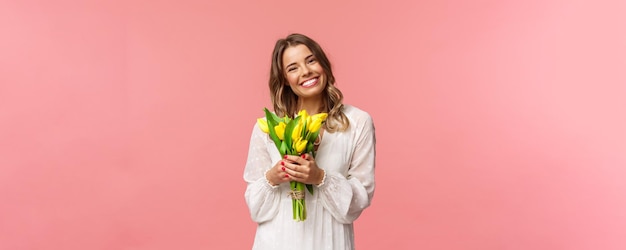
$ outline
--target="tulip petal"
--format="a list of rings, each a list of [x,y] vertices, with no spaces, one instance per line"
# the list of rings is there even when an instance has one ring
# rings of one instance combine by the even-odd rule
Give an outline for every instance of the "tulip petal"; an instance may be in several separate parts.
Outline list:
[[[280,122],[279,124],[274,127],[275,132],[277,136],[280,140],[284,140],[284,138],[286,126],[284,122]]]
[[[292,135],[294,128],[297,124],[300,118],[301,117],[297,117],[294,119],[290,120],[285,129],[285,135],[291,135]],[[284,140],[289,147],[291,147],[293,143],[292,136],[285,136],[284,139]]]
[[[267,122],[264,118],[258,118],[257,121],[258,127],[265,133],[269,133],[269,130]]]

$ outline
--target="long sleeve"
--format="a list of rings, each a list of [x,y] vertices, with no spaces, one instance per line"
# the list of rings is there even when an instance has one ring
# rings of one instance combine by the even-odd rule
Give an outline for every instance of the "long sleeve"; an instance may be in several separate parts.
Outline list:
[[[280,192],[278,187],[273,187],[267,183],[265,176],[265,171],[271,168],[272,164],[270,154],[266,145],[266,139],[267,135],[263,133],[257,125],[255,125],[251,136],[248,155],[243,177],[247,183],[247,187],[245,193],[245,199],[249,209],[252,220],[258,223],[261,223],[270,220],[276,216],[279,210],[280,196]]]
[[[374,176],[375,166],[375,145],[376,141],[373,120],[368,114],[365,113],[350,123],[356,123],[351,129],[356,129],[356,143],[349,162],[349,166],[346,177],[341,173],[328,173],[324,184],[319,187],[320,195],[324,206],[338,222],[345,224],[351,223],[359,217],[363,210],[371,204],[375,188],[375,180]]]

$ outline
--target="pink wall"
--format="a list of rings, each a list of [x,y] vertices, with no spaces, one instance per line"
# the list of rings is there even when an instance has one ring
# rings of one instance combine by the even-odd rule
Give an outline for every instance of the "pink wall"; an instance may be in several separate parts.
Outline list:
[[[38,249],[91,250],[250,249],[255,228],[244,205],[242,173],[251,126],[270,101],[266,87],[269,58],[275,40],[292,32],[302,32],[318,40],[330,56],[347,102],[371,112],[376,122],[378,142],[377,192],[373,204],[356,223],[357,249],[594,249],[626,249],[626,64],[626,1],[445,1],[387,3],[367,1],[130,1],[29,1],[7,0],[0,2],[0,250]]]

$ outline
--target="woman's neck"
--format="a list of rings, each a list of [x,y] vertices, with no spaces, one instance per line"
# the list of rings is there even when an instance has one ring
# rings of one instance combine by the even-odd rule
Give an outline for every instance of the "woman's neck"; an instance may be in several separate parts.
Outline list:
[[[323,110],[324,104],[322,98],[317,98],[313,99],[309,98],[311,99],[299,99],[298,104],[298,110],[305,110],[311,115],[319,113],[324,111]]]

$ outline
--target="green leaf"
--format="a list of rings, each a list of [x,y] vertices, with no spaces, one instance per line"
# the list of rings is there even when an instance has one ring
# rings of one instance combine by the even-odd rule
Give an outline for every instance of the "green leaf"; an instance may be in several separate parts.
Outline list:
[[[289,150],[286,145],[285,141],[281,141],[280,144],[281,146],[278,148],[280,153],[281,153],[281,156],[285,156],[284,155],[289,153],[288,150]]]
[[[313,186],[310,184],[306,184],[306,187],[310,194],[313,195]]]
[[[274,142],[278,150],[279,149],[280,150],[281,141],[278,137],[274,128],[279,122],[274,119],[275,118],[276,118],[275,114],[271,113],[266,107],[264,110],[266,115],[266,119],[268,124],[269,135],[270,137]]]
[[[317,138],[320,132],[320,130],[316,131],[318,132],[310,133],[307,139],[309,141],[310,141],[314,142]]]
[[[266,118],[269,124],[270,120],[274,125],[274,126],[278,124],[282,119],[278,117],[275,113],[270,112],[267,108],[264,108],[264,111],[266,115]]]

